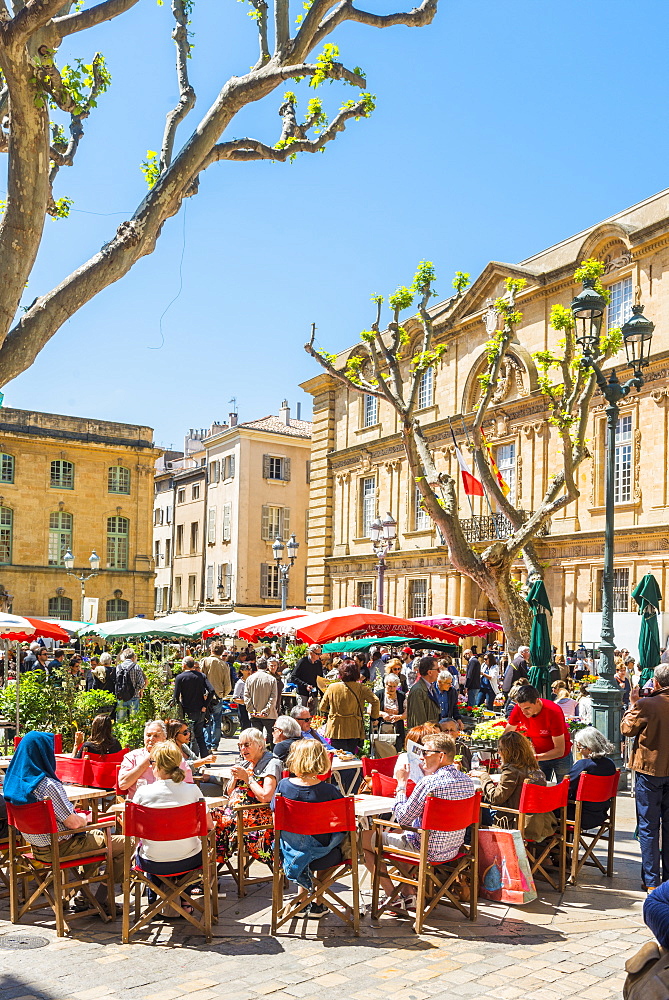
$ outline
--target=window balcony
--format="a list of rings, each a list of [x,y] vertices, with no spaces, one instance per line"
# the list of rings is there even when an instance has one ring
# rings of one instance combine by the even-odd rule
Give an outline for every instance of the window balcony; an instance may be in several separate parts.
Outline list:
[[[513,527],[510,521],[501,513],[495,513],[482,516],[475,516],[468,519],[461,519],[461,525],[467,542],[472,543],[507,539],[513,532]],[[550,531],[550,520],[542,526],[538,533],[539,537],[548,535]],[[519,510],[518,512],[524,522],[530,519],[535,512],[531,511]]]

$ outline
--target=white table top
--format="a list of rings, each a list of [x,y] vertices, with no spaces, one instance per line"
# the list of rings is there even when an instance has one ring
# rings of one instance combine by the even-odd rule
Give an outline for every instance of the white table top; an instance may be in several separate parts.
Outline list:
[[[354,795],[355,805],[355,815],[360,818],[392,813],[394,802],[394,798],[366,794]]]
[[[362,761],[358,758],[353,757],[353,758],[345,760],[341,760],[336,754],[332,761],[332,770],[342,770],[354,768],[362,768]]]
[[[109,796],[111,793],[109,789],[94,788],[83,786],[67,784],[63,784],[64,791],[68,798],[71,802],[83,800],[89,800],[103,798]]]

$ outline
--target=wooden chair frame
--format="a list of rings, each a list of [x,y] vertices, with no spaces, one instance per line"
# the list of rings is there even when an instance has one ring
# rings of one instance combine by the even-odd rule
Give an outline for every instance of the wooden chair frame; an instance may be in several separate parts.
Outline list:
[[[312,879],[314,887],[311,892],[301,887],[297,896],[284,905],[284,888],[285,878],[280,850],[280,837],[277,832],[274,841],[274,861],[271,930],[271,934],[276,934],[279,927],[300,915],[306,917],[305,908],[312,902],[326,905],[328,909],[354,930],[355,937],[359,935],[360,902],[359,885],[357,824],[353,823],[349,832],[351,858],[345,859],[334,867],[312,872]],[[353,905],[349,905],[333,890],[332,885],[350,872],[352,876]]]
[[[613,869],[615,838],[616,802],[618,784],[621,771],[617,770],[615,775],[616,779],[609,809],[609,816],[599,827],[594,834],[584,831],[582,827],[582,816],[583,804],[588,800],[576,799],[574,820],[567,819],[567,847],[571,849],[570,882],[576,886],[579,873],[584,865],[597,868],[610,879],[613,875]],[[596,846],[603,837],[607,842],[607,859],[605,867],[593,853]],[[583,777],[579,782],[579,791]]]
[[[9,861],[10,920],[16,925],[26,913],[49,907],[53,910],[56,921],[57,937],[71,931],[70,921],[97,914],[105,922],[114,921],[116,914],[111,837],[112,821],[101,821],[71,832],[76,834],[98,829],[104,830],[106,843],[104,848],[68,855],[61,859],[59,837],[55,832],[44,830],[50,835],[52,861],[48,863],[35,858],[31,850],[18,840],[18,830],[10,820]],[[89,909],[76,913],[64,914],[64,903],[79,889],[90,904]],[[90,891],[90,886],[96,884],[106,885],[109,913],[105,911],[101,903]],[[96,861],[95,872],[91,876],[78,875],[72,880],[67,877],[68,871]],[[55,825],[52,803],[48,802]],[[30,890],[29,883],[36,883],[36,888]],[[107,867],[104,873],[99,870],[103,864]]]
[[[124,813],[124,891],[122,925],[122,943],[129,944],[133,936],[149,923],[165,909],[171,908],[203,934],[207,943],[212,941],[212,923],[218,923],[218,893],[216,859],[215,830],[209,831],[206,836],[200,836],[202,859],[201,867],[184,873],[171,876],[153,875],[159,882],[155,885],[150,874],[132,863],[137,839],[125,833],[125,817]],[[202,881],[204,891],[201,899],[188,895],[185,900],[186,889]],[[155,893],[157,898],[142,911],[142,893],[145,887]],[[195,913],[191,914],[182,906],[182,901],[193,907]],[[131,923],[131,893],[133,894],[134,922]]]
[[[236,862],[232,858],[225,860],[225,868],[237,884],[238,898],[245,897],[248,886],[263,884],[273,880],[273,874],[250,877],[249,873],[250,867],[254,860],[248,853],[244,839],[244,833],[273,829],[273,821],[268,823],[254,826],[244,826],[244,814],[246,810],[262,807],[263,803],[254,802],[234,806],[236,817]]]
[[[496,805],[492,807],[495,811],[516,816],[518,820],[518,827],[524,842],[532,875],[543,878],[558,892],[563,893],[566,887],[567,814],[566,790],[565,793],[565,805],[556,809],[552,808],[546,812],[559,812],[559,830],[550,838],[540,843],[544,845],[540,849],[530,846],[536,842],[526,840],[525,827],[529,813],[525,813],[520,810]],[[557,882],[546,870],[545,866],[548,858],[555,847],[559,847],[559,872]],[[560,787],[564,788],[569,779],[565,778],[556,786],[533,786],[538,788],[555,787]],[[524,786],[529,786],[533,784],[529,779],[525,779]],[[538,811],[533,810],[533,815]]]
[[[478,913],[478,841],[479,819],[468,826],[471,831],[470,845],[463,844],[457,856],[449,861],[432,862],[428,860],[429,830],[425,828],[405,827],[393,822],[375,818],[373,822],[377,832],[375,861],[372,885],[372,919],[378,919],[397,899],[403,884],[414,886],[417,890],[415,930],[420,935],[425,920],[438,904],[453,906],[472,922],[476,921]],[[382,845],[381,834],[384,829],[420,833],[420,847],[416,852]],[[396,886],[383,907],[379,907],[379,898],[381,870],[385,866],[387,876]],[[460,899],[460,877],[468,873],[470,882],[470,898],[468,902]],[[480,814],[480,804],[481,792],[477,791],[474,797],[477,818]],[[454,800],[460,802],[468,800]]]

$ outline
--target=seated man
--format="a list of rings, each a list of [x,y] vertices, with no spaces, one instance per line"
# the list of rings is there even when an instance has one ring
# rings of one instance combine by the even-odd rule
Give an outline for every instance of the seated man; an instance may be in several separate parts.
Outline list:
[[[273,728],[274,754],[285,763],[292,745],[296,742],[300,741],[303,737],[302,731],[300,725],[296,719],[286,716],[279,716],[276,721]],[[302,711],[309,711],[302,708]]]
[[[128,799],[133,799],[137,788],[154,782],[155,778],[150,759],[151,752],[156,745],[163,742],[167,739],[167,732],[165,724],[161,719],[145,723],[144,732],[144,747],[129,751],[124,757],[118,772],[118,786],[121,791],[126,791]],[[186,760],[182,760],[181,767],[185,773],[185,781],[193,783],[192,769]]]
[[[302,738],[319,740],[323,744],[328,747],[331,745],[329,740],[311,728],[312,716],[310,710],[304,706],[296,706],[291,711],[291,717],[297,721],[301,730]]]
[[[454,740],[455,744],[455,764],[459,766],[462,771],[470,772],[472,763],[472,752],[470,748],[461,738],[461,732],[459,722],[452,718],[447,718],[440,721],[439,725],[440,729]]]
[[[471,798],[476,792],[473,780],[454,765],[456,748],[452,738],[442,732],[424,736],[422,748],[413,751],[423,755],[420,766],[424,776],[416,785],[410,797],[406,798],[406,786],[410,768],[405,764],[395,769],[397,784],[393,814],[393,820],[405,826],[420,827],[424,809],[428,795],[451,800]],[[449,861],[457,855],[464,841],[466,829],[449,832],[432,831],[428,835],[428,861]],[[391,830],[382,832],[383,846],[404,850],[420,851],[421,834],[412,832]],[[391,908],[397,916],[409,917],[408,910],[415,909],[415,897],[412,886],[401,886],[401,900]],[[375,855],[372,831],[363,834],[366,867],[373,873]],[[388,897],[394,890],[391,880],[382,872],[381,883]]]

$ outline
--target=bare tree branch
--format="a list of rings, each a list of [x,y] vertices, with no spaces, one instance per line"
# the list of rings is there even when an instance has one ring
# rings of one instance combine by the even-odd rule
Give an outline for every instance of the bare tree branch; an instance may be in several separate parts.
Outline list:
[[[46,26],[64,5],[65,0],[28,0],[22,8],[6,26],[6,39],[9,46],[20,45],[42,28]]]
[[[89,9],[53,18],[49,27],[54,33],[54,37],[59,39],[77,32],[93,27],[122,14],[137,4],[140,0],[105,0],[105,1]]]
[[[327,16],[323,20],[314,33],[311,42],[312,47],[318,47],[324,40],[338,25],[347,20],[361,23],[378,28],[383,28],[401,25],[412,27],[419,27],[431,23],[436,13],[437,7],[437,0],[424,0],[420,6],[408,12],[401,12],[385,15],[376,14],[358,9],[353,5],[352,0],[345,0]]]
[[[170,165],[176,133],[179,125],[196,104],[195,92],[189,81],[187,65],[190,51],[188,39],[187,14],[184,8],[184,0],[172,0],[172,10],[176,23],[172,33],[176,49],[176,67],[180,96],[177,105],[167,116],[160,158],[160,170],[163,171]]]
[[[289,0],[274,0],[275,38],[275,55],[281,55],[288,42],[290,37],[289,18]]]

